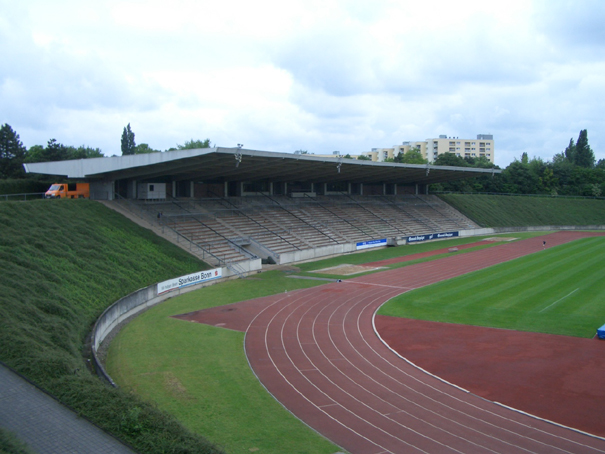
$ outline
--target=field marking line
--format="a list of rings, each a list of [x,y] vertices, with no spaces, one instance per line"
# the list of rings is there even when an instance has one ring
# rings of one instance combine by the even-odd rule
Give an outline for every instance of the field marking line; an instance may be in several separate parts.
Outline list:
[[[574,293],[580,289],[578,288],[574,290],[567,295],[554,302],[548,306],[543,309],[539,311],[540,313],[554,305],[566,298],[573,294]]]

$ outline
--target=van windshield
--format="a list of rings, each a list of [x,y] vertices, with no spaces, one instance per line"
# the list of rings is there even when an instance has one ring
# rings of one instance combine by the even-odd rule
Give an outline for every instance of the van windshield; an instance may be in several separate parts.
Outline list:
[[[52,184],[48,191],[56,191],[61,189],[61,186],[57,184],[53,184],[53,186]]]

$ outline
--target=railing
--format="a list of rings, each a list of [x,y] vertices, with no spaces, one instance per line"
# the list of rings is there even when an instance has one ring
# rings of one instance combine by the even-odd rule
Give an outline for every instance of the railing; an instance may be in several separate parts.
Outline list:
[[[249,216],[242,210],[225,198],[220,196],[212,191],[209,191],[217,197],[222,201],[232,207],[231,209],[236,209],[239,213],[271,234],[276,236],[298,250],[300,250],[300,248],[285,238],[280,235],[276,232],[268,228],[257,221],[253,218]]]
[[[536,194],[507,193],[485,192],[471,192],[449,191],[430,191],[430,195],[447,194],[474,195],[485,195],[508,196],[529,197],[552,198],[558,198],[581,199],[590,199],[605,200],[605,197],[586,196],[574,195],[568,195]]]
[[[321,234],[327,237],[332,241],[337,244],[339,244],[338,241],[333,238],[332,237],[315,226],[314,226],[295,214],[282,205],[276,200],[270,196],[264,193],[260,193],[265,197],[275,204],[281,209],[285,211],[292,216],[304,224],[312,228],[317,231]],[[308,196],[305,192],[305,197],[309,197]]]
[[[375,217],[380,221],[385,223],[394,229],[401,234],[405,235],[407,233],[403,231],[396,225],[394,225],[387,219],[385,219],[379,216],[371,210],[367,208],[360,203],[351,196],[350,194],[343,192],[342,194],[348,198],[350,200],[357,206],[371,215]]]
[[[173,196],[171,202],[188,213],[192,219],[214,233],[221,238],[226,241],[231,245],[239,252],[243,255],[249,258],[259,258],[252,254],[246,250],[236,243],[222,234],[206,224],[201,220],[197,217],[198,215],[191,213],[185,208],[180,205]],[[163,221],[165,216],[159,216],[162,221],[162,225],[166,225]],[[223,258],[222,265],[226,263]],[[177,216],[183,216],[181,215],[174,215]],[[218,257],[212,254],[214,257]]]
[[[310,197],[308,198],[313,201],[317,205],[329,212],[332,215],[337,218],[346,223],[355,229],[359,231],[364,235],[369,237],[373,237],[370,235],[365,231],[359,227],[355,225],[348,220],[342,217],[335,213],[324,205],[318,201]],[[306,194],[305,197],[307,197]]]
[[[4,194],[0,195],[0,200],[9,201],[9,198],[14,198],[18,201],[21,200],[26,201],[28,200],[43,199],[45,195],[45,191],[41,193],[31,193],[9,194]]]

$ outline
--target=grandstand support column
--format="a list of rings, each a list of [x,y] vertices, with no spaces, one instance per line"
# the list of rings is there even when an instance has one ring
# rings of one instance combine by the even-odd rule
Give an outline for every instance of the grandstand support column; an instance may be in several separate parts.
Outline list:
[[[175,180],[173,180],[172,183],[172,196],[175,197],[176,197],[177,193],[177,184]]]
[[[383,183],[382,188],[382,194],[383,196],[386,195],[386,183]]]
[[[347,194],[350,195],[351,195],[351,184],[352,183],[348,182],[347,187]]]
[[[190,198],[194,198],[194,182],[192,179],[190,182]]]
[[[419,186],[417,182],[415,185],[415,195],[419,195]]]
[[[274,195],[273,188],[273,183],[271,180],[269,183],[269,193],[272,197]]]
[[[359,195],[363,195],[363,183],[360,183],[359,186],[359,191],[360,189]]]

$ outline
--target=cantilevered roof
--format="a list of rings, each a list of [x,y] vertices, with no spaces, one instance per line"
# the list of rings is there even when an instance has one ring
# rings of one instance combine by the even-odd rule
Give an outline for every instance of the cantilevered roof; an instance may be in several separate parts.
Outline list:
[[[64,177],[70,179],[102,180],[107,181],[122,179],[150,180],[167,176],[173,180],[220,181],[252,181],[267,180],[271,181],[332,182],[343,181],[365,183],[430,184],[498,173],[502,170],[441,166],[375,162],[338,157],[328,158],[305,154],[304,155],[220,147],[202,149],[182,150],[125,156],[24,164],[26,172]]]

